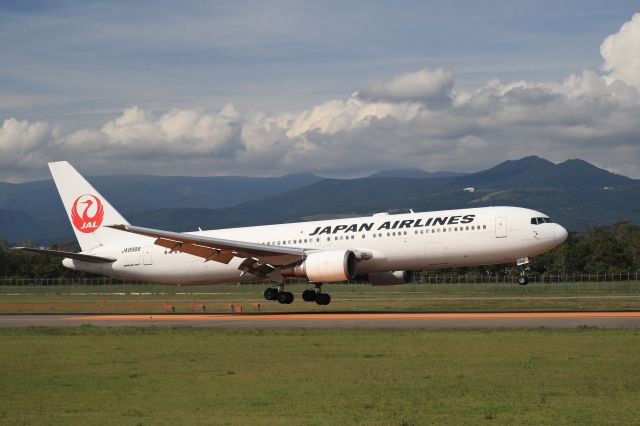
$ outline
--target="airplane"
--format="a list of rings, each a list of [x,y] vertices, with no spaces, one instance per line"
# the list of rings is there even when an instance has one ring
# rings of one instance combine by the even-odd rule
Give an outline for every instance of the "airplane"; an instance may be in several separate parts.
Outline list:
[[[64,258],[61,264],[70,269],[126,279],[183,285],[190,285],[256,281],[275,283],[264,290],[264,298],[288,305],[294,301],[294,294],[285,290],[285,278],[302,278],[315,286],[302,292],[303,301],[326,305],[331,301],[330,294],[322,292],[322,283],[352,280],[366,281],[373,285],[393,285],[413,282],[416,271],[432,268],[477,266],[481,265],[515,263],[521,270],[517,283],[525,285],[529,282],[524,269],[532,258],[558,246],[568,238],[566,229],[538,211],[517,207],[501,206],[399,214],[379,213],[362,217],[189,232],[183,233],[133,226],[67,161],[49,163],[50,170],[81,249],[80,253],[28,247],[14,248]]]

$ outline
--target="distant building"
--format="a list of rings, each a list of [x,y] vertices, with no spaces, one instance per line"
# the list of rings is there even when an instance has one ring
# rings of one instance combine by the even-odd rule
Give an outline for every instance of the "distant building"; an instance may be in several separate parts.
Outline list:
[[[463,191],[472,193],[475,192],[475,188],[473,187],[466,187],[468,188],[464,188]]]

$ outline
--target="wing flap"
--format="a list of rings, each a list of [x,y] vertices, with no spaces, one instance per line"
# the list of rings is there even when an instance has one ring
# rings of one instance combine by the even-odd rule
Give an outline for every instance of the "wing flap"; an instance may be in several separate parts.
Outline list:
[[[216,249],[200,245],[181,242],[164,238],[157,238],[155,244],[169,249],[173,251],[179,251],[199,257],[203,258],[207,261],[216,261],[221,263],[228,264],[235,255],[233,252]]]
[[[280,247],[234,240],[216,238],[193,234],[180,233],[127,225],[108,225],[108,227],[145,236],[156,238],[155,243],[157,245],[203,258],[207,261],[214,261],[227,264],[235,257],[259,260],[261,264],[280,265],[286,265],[304,259],[306,255],[303,249],[292,247]]]

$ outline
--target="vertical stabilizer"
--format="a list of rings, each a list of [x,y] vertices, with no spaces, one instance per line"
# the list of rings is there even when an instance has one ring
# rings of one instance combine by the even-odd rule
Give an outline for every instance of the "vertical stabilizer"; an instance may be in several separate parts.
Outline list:
[[[49,163],[50,170],[77,239],[83,252],[85,252],[113,241],[126,238],[121,231],[106,227],[103,225],[120,224],[129,224],[126,220],[113,208],[107,200],[66,161]]]

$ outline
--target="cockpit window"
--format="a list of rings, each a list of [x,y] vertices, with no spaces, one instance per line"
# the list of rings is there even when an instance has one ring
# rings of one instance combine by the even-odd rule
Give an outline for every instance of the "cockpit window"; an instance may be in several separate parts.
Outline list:
[[[538,224],[547,223],[553,223],[551,219],[547,217],[537,217],[535,218],[531,218],[531,224],[538,225]]]

